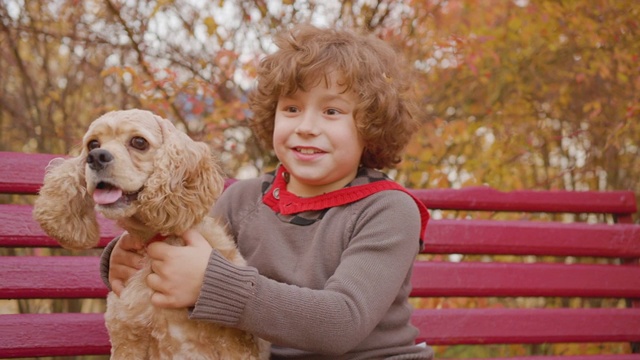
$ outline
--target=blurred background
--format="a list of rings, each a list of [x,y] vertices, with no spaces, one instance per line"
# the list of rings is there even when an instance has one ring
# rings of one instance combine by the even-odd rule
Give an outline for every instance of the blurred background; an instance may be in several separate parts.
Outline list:
[[[632,0],[269,0],[83,0],[0,0],[0,151],[74,154],[89,123],[106,111],[136,107],[148,109],[170,119],[193,138],[207,142],[220,152],[229,177],[252,177],[275,165],[273,154],[260,148],[248,128],[247,94],[253,86],[256,66],[263,54],[273,51],[272,34],[297,22],[309,22],[321,26],[339,26],[370,32],[390,43],[411,62],[418,74],[413,85],[421,107],[421,129],[417,132],[402,163],[389,174],[410,188],[454,188],[485,185],[501,190],[538,189],[595,190],[633,190],[640,198],[640,1]],[[549,354],[576,351],[571,346],[591,347],[596,354],[606,345],[628,351],[625,345],[590,344],[553,347],[501,347],[495,354]],[[479,355],[472,350],[439,348],[439,355],[450,356]],[[453,299],[444,306],[469,306],[464,300]]]
[[[0,151],[72,153],[89,123],[105,111],[135,107],[152,110],[182,126],[193,138],[206,141],[223,152],[228,176],[254,176],[274,162],[271,154],[258,148],[247,126],[247,92],[252,88],[256,65],[263,54],[272,51],[271,35],[293,23],[309,21],[319,26],[340,26],[369,31],[392,44],[419,70],[414,85],[420,100],[422,125],[395,177],[405,185],[418,188],[471,186],[484,184],[500,189],[633,190],[640,195],[640,2],[633,0],[554,1],[540,0],[360,0],[345,1],[277,0],[252,1],[156,0],[28,0],[0,0]]]

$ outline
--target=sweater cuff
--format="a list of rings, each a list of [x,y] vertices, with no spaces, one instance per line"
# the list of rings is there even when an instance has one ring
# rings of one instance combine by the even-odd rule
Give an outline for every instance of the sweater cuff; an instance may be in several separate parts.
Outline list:
[[[256,286],[257,270],[253,268],[240,266],[231,263],[221,255],[218,251],[214,250],[210,256],[203,283],[198,299],[190,315],[191,319],[210,321],[226,326],[237,326],[247,303],[254,294]]]
[[[103,251],[100,258],[100,272],[101,278],[103,282],[110,291],[112,290],[108,279],[109,275],[110,267],[110,257],[114,247],[119,239],[120,239],[121,235],[119,235],[106,246]]]

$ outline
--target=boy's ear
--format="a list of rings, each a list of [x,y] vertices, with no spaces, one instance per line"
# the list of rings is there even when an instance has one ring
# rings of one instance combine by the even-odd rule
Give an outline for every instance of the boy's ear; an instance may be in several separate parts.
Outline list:
[[[67,159],[57,158],[51,161],[47,167],[44,179],[44,183],[34,204],[33,217],[47,234],[59,242],[63,247],[71,249],[86,249],[96,246],[99,241],[99,228],[94,209],[95,203],[87,192],[84,172],[85,158],[84,153],[78,157]]]

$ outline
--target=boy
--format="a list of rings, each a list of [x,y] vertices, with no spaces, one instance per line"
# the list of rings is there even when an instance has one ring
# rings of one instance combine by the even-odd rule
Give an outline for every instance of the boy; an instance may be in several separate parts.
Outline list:
[[[249,266],[239,267],[231,264],[210,248],[198,232],[191,230],[182,235],[187,246],[177,248],[161,242],[151,243],[147,249],[154,271],[146,280],[155,293],[151,301],[156,306],[192,309],[190,318],[239,328],[252,332],[272,343],[272,359],[432,359],[433,353],[429,347],[414,344],[418,331],[410,324],[411,308],[408,302],[412,266],[428,219],[427,209],[378,170],[396,165],[417,124],[405,95],[407,82],[395,52],[381,40],[347,31],[301,25],[274,38],[279,50],[262,61],[258,71],[257,87],[251,99],[255,135],[273,150],[281,163],[275,171],[256,179],[240,181],[225,190],[211,213],[225,222]],[[126,280],[135,270],[140,257],[127,246],[129,235],[125,235],[108,247],[103,256],[103,276],[118,294]]]

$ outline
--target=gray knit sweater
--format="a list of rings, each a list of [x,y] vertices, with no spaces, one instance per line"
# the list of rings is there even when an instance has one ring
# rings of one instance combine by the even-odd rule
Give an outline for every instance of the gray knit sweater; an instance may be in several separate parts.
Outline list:
[[[263,195],[273,191],[273,175],[266,175],[260,178],[240,181],[227,188],[211,212],[227,224],[249,266],[241,267],[231,264],[215,251],[211,255],[200,295],[190,318],[241,328],[272,342],[272,359],[430,359],[434,356],[431,347],[413,345],[418,330],[410,324],[411,308],[408,301],[412,265],[419,248],[420,215],[413,199],[402,191],[386,190],[349,204],[323,210],[284,215],[275,212],[262,201]],[[107,276],[111,243],[103,255],[103,279]],[[354,182],[366,182],[370,177],[360,175]]]

